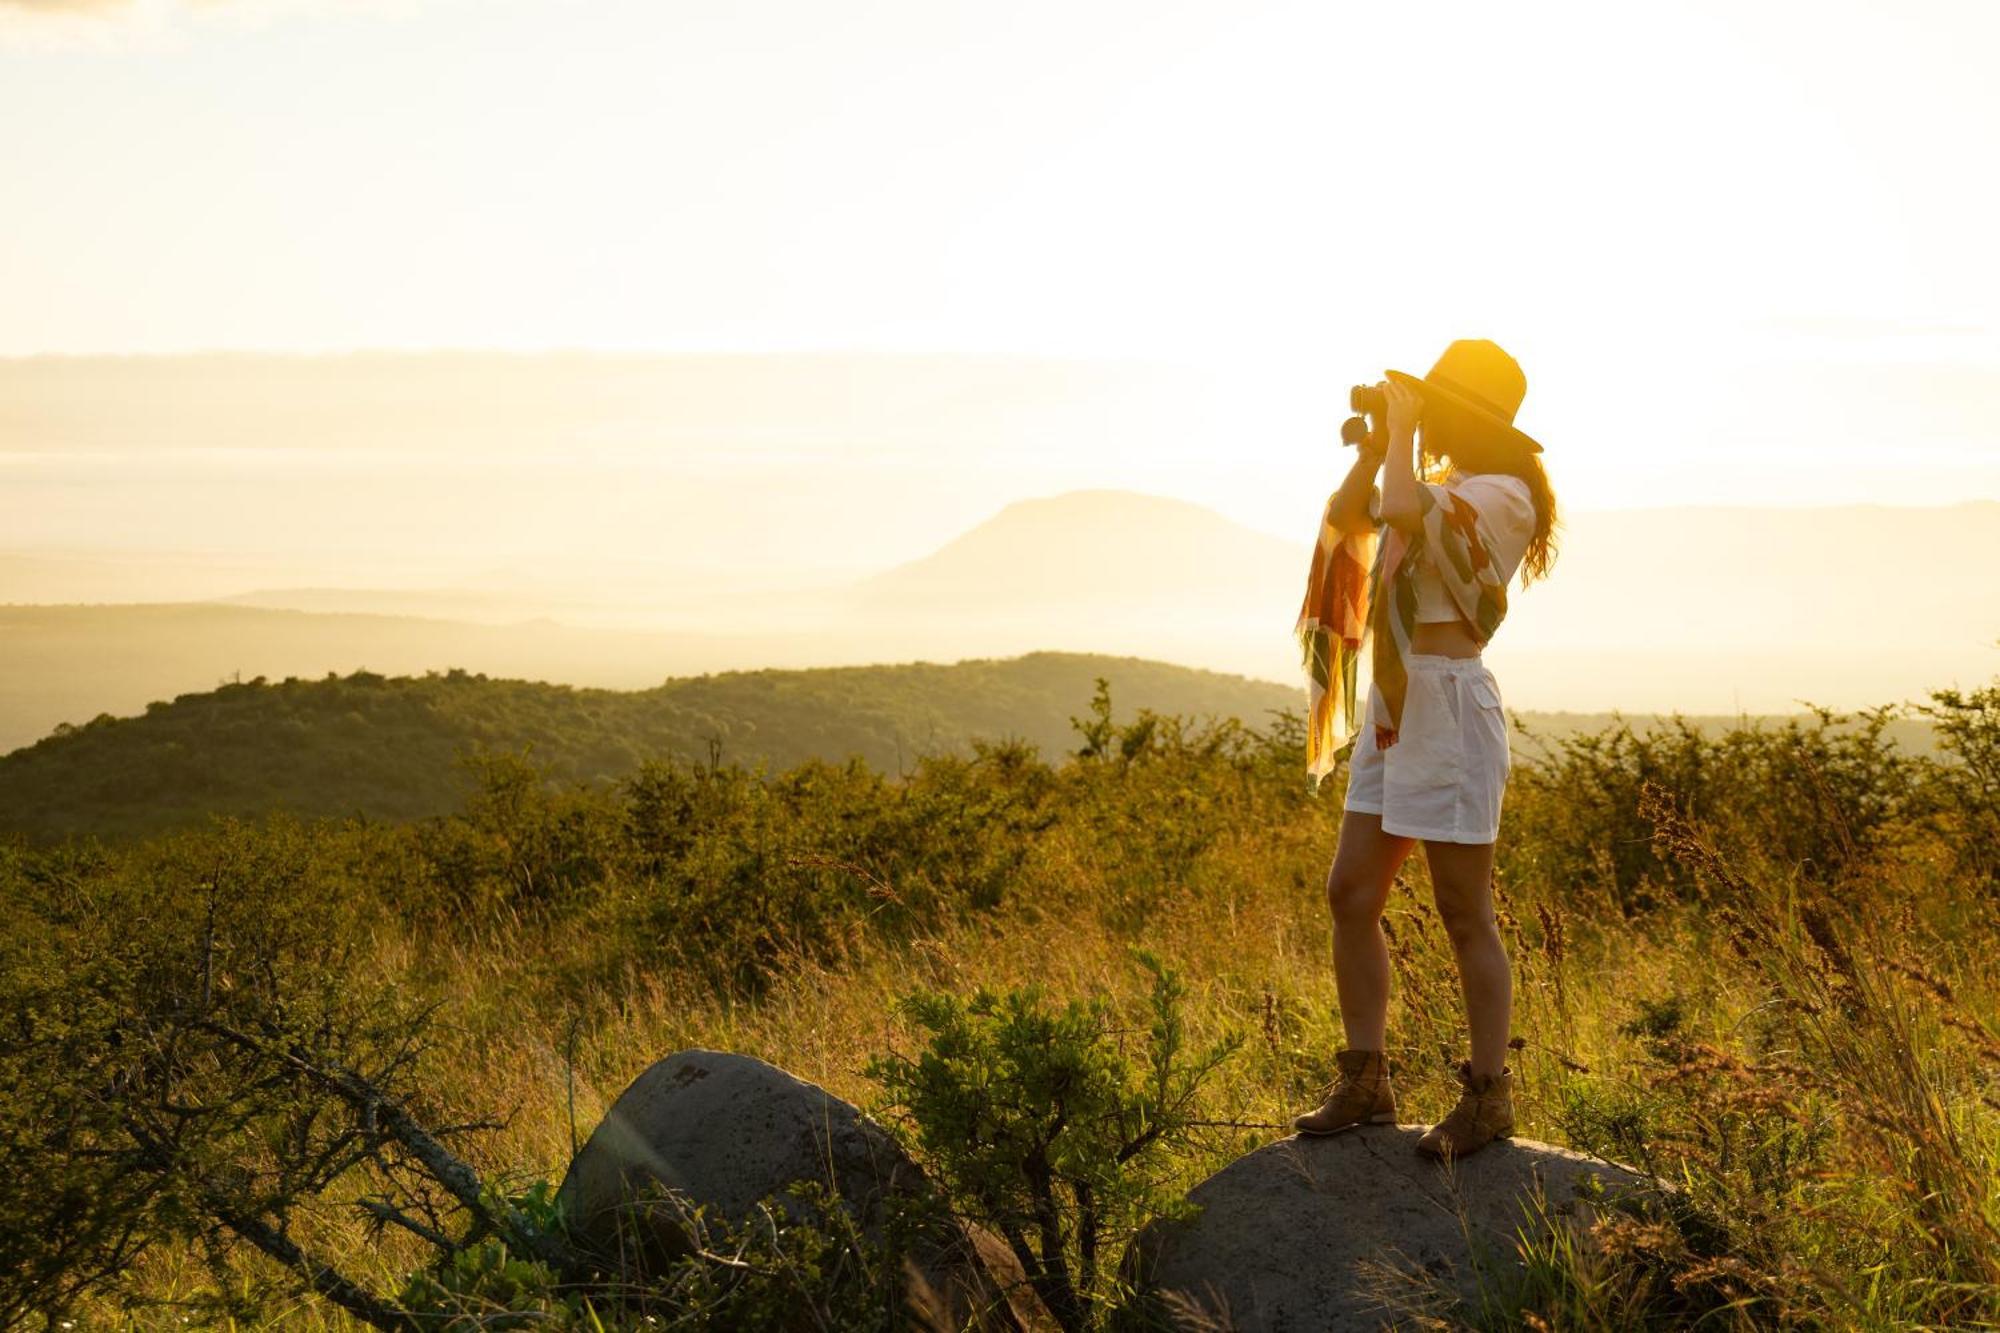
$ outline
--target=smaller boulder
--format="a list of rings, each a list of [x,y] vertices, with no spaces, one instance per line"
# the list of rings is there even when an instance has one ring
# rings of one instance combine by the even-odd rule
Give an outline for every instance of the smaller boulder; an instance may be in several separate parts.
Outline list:
[[[608,1266],[636,1275],[692,1252],[696,1242],[687,1225],[689,1205],[704,1205],[708,1214],[739,1225],[767,1198],[796,1217],[798,1205],[781,1193],[801,1181],[829,1186],[871,1240],[881,1241],[895,1200],[928,1200],[932,1188],[921,1170],[888,1132],[845,1101],[760,1059],[737,1054],[696,1049],[678,1052],[650,1066],[619,1096],[571,1164],[557,1195],[573,1239]],[[1006,1244],[965,1224],[948,1221],[911,1257],[910,1286],[924,1304],[941,1306],[952,1327],[1023,1329],[1053,1325]]]

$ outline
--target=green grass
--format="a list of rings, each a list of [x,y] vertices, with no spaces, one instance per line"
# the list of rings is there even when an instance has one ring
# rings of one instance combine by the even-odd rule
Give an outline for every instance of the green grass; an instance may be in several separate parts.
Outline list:
[[[1172,1168],[1181,1189],[1274,1137],[1328,1076],[1339,1036],[1322,887],[1340,819],[1338,783],[1307,795],[1296,715],[1260,727],[1156,717],[1126,724],[1106,755],[1085,761],[999,741],[921,760],[905,778],[813,760],[762,776],[697,764],[651,765],[613,789],[546,783],[517,763],[489,764],[456,814],[412,823],[228,826],[105,851],[17,846],[0,858],[13,1085],[49,1075],[21,1015],[84,1014],[73,984],[115,946],[191,986],[170,964],[215,928],[217,894],[240,901],[244,931],[290,902],[342,904],[301,936],[341,946],[336,991],[438,1004],[415,1078],[441,1118],[506,1117],[466,1150],[497,1181],[551,1180],[630,1079],[669,1052],[694,1045],[756,1054],[868,1107],[883,1095],[864,1073],[873,1059],[919,1042],[896,1002],[913,992],[1028,986],[1142,1010],[1148,978],[1129,961],[1137,945],[1179,972],[1191,1047],[1248,1034],[1193,1118],[1230,1124],[1192,1134]],[[1519,1132],[1628,1162],[1675,1182],[1685,1206],[1668,1220],[1608,1219],[1587,1245],[1531,1246],[1525,1276],[1453,1318],[1470,1325],[1565,1328],[1976,1326],[2000,1320],[2000,920],[1988,772],[2000,690],[1966,699],[1952,749],[1916,757],[1888,742],[1885,716],[1816,719],[1779,728],[1577,732],[1514,770],[1496,869],[1499,919],[1515,969]],[[1388,909],[1395,972],[1389,1039],[1406,1116],[1429,1121],[1451,1105],[1450,1063],[1464,1048],[1457,978],[1418,853],[1403,868]],[[345,1327],[262,1258],[236,1253],[218,1272],[188,1243],[147,1246],[86,1312],[99,1323],[178,1328],[186,1300],[234,1285],[245,1327]],[[374,1241],[337,1189],[299,1211],[299,1234],[356,1280],[391,1293],[422,1255],[395,1235]],[[23,1227],[61,1182],[14,1184],[5,1225]],[[144,914],[143,932],[89,923],[112,910]],[[8,1111],[16,1144],[35,1133]]]

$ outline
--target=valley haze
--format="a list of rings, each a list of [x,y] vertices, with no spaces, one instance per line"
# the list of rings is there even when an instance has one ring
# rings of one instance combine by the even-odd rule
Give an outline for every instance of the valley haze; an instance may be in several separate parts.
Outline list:
[[[966,659],[1052,650],[1135,656],[1299,686],[1292,627],[1318,512],[1349,456],[1324,435],[1280,434],[1263,453],[1247,447],[1262,410],[1249,403],[1239,432],[1223,389],[1160,364],[989,357],[364,354],[324,356],[30,357],[0,361],[0,633],[0,748],[232,680],[452,669],[628,690],[709,671]],[[1486,654],[1513,709],[1778,714],[1817,705],[1850,710],[1987,680],[2000,664],[2000,501],[1973,499],[1937,505],[1672,504],[1594,508],[1569,502],[1562,455],[1550,455],[1563,515],[1552,577],[1513,594],[1507,628]],[[1885,553],[1926,552],[1925,577],[1912,580]]]

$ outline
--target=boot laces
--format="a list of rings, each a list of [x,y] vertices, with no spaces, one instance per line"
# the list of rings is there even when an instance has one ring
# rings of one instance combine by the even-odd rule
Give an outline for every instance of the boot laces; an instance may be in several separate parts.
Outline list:
[[[1499,1082],[1498,1078],[1489,1079],[1484,1090],[1477,1088],[1467,1061],[1455,1071],[1461,1086],[1461,1095],[1459,1101],[1440,1124],[1440,1130],[1457,1130],[1471,1132],[1478,1119],[1484,1098],[1492,1093]]]
[[[1447,1132],[1470,1132],[1474,1127],[1478,1117],[1480,1104],[1480,1095],[1467,1086],[1462,1091],[1460,1099],[1440,1124],[1440,1129]]]
[[[1338,1097],[1357,1096],[1362,1095],[1366,1085],[1359,1073],[1352,1073],[1343,1067],[1336,1071],[1335,1077],[1320,1089],[1319,1094],[1324,1102]]]

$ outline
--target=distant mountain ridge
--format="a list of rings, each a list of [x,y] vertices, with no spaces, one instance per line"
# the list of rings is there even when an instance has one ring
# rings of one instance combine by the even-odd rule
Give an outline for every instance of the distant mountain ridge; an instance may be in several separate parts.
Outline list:
[[[0,607],[0,751],[105,712],[123,713],[225,680],[368,670],[396,675],[451,669],[623,690],[694,672],[996,657],[1050,650],[1163,660],[1288,685],[1299,680],[1298,650],[1291,636],[1310,546],[1248,528],[1191,501],[1094,489],[1016,501],[919,558],[847,584],[691,589],[653,597],[640,585],[614,590],[630,607],[659,607],[671,622],[590,619],[609,604],[562,603],[548,587],[406,590],[271,589],[222,603]],[[1486,654],[1510,706],[1531,711],[1775,714],[1817,704],[1847,709],[1912,699],[1937,686],[1980,686],[2000,674],[1999,502],[1970,501],[1927,508],[1863,505],[1813,509],[1718,505],[1565,513],[1550,579],[1511,590],[1508,619]]]
[[[987,610],[1067,606],[1207,609],[1218,600],[1233,600],[1250,588],[1302,577],[1305,552],[1298,544],[1251,529],[1191,501],[1127,491],[1098,489],[1020,500],[928,555],[857,583],[853,592],[859,604],[873,609],[951,609],[975,616]]]
[[[580,689],[455,671],[412,678],[363,673],[317,680],[251,681],[157,703],[136,718],[99,718],[0,757],[0,831],[40,836],[143,833],[220,814],[252,815],[281,808],[303,814],[404,819],[456,809],[467,782],[457,759],[475,749],[517,750],[524,745],[559,778],[594,782],[624,777],[650,757],[706,761],[714,743],[722,761],[784,769],[814,757],[839,762],[855,755],[888,774],[905,771],[925,752],[969,754],[972,738],[1026,740],[1052,760],[1078,742],[1069,719],[1087,714],[1098,676],[1109,678],[1116,718],[1127,722],[1142,708],[1194,717],[1236,717],[1261,728],[1272,710],[1299,709],[1303,690],[1163,663],[1083,654],[1036,653],[1013,659],[721,673],[676,679],[647,690]]]

